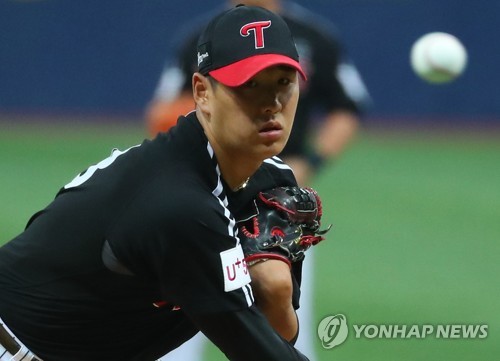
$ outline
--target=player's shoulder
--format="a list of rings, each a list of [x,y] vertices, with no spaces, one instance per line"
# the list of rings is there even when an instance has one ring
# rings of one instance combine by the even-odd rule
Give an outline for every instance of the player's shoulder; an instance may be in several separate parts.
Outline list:
[[[252,178],[255,178],[255,182],[258,186],[258,191],[260,191],[276,187],[287,186],[296,186],[297,184],[292,168],[276,155],[272,157],[264,160],[263,164]]]
[[[158,134],[153,143],[157,144],[158,151],[162,153],[163,166],[158,165],[159,173],[164,179],[157,182],[164,187],[175,190],[175,194],[168,191],[165,197],[174,197],[189,200],[189,203],[194,203],[202,198],[210,201],[213,189],[218,185],[218,175],[216,171],[216,165],[215,156],[201,125],[196,116],[196,112],[190,112],[188,115],[179,117],[178,123],[167,132]]]
[[[272,174],[276,176],[284,176],[285,178],[289,178],[293,177],[293,172],[290,166],[283,161],[282,159],[277,156],[273,156],[273,157],[265,159],[260,169],[266,170]]]

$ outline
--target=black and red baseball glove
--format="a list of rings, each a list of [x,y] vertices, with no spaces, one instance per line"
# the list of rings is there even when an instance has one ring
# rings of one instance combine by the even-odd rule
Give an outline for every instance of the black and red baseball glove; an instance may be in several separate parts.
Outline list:
[[[291,263],[303,260],[305,256],[305,252],[312,246],[317,244],[324,239],[323,235],[330,230],[331,225],[325,230],[320,230],[322,211],[321,201],[317,192],[311,188],[289,187],[279,187],[264,192],[260,192],[254,201],[256,210],[255,215],[248,219],[239,223],[239,235],[246,261],[249,266],[262,260],[275,259],[283,261],[291,266]]]

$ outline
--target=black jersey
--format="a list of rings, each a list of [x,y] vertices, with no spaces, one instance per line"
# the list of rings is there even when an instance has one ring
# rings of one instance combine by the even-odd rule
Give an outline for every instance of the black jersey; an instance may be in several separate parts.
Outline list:
[[[48,361],[154,360],[183,343],[201,329],[233,360],[265,359],[296,360],[303,359],[292,346],[278,336],[255,307],[249,277],[237,235],[235,214],[242,213],[259,190],[285,185],[296,185],[291,170],[277,158],[267,159],[251,178],[247,187],[233,193],[221,178],[215,155],[194,113],[180,119],[176,127],[125,151],[114,150],[110,156],[82,173],[61,189],[52,203],[33,216],[24,232],[0,249],[0,316],[21,341],[40,357]]]
[[[289,27],[294,38],[299,56],[301,65],[308,77],[307,82],[300,81],[300,99],[290,137],[281,155],[303,155],[306,151],[308,138],[307,134],[314,125],[317,115],[336,110],[344,110],[359,114],[369,102],[369,96],[356,68],[345,55],[341,44],[336,36],[336,30],[331,23],[324,18],[310,12],[294,2],[283,1],[281,15]],[[196,53],[198,36],[205,23],[213,17],[214,11],[203,15],[186,25],[175,37],[176,41],[173,45],[177,50],[178,58],[174,60],[168,60],[154,97],[172,100],[180,90],[191,90],[191,75],[197,71],[197,58]]]

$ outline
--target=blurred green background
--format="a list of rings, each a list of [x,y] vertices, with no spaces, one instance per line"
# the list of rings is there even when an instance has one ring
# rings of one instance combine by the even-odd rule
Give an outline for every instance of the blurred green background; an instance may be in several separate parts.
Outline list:
[[[342,313],[347,316],[350,334],[345,343],[330,350],[324,350],[315,335],[318,360],[409,360],[497,360],[500,354],[499,317],[500,286],[498,279],[500,266],[500,134],[493,132],[437,130],[430,129],[387,131],[364,130],[355,142],[337,163],[326,168],[313,183],[322,197],[325,211],[324,222],[335,224],[327,240],[315,248],[315,314],[313,330],[325,316]],[[145,135],[141,122],[95,124],[91,123],[63,122],[55,123],[2,121],[0,128],[0,245],[20,233],[31,215],[52,200],[59,188],[68,182],[79,172],[109,155],[114,146],[121,149],[141,142]],[[355,339],[351,324],[488,324],[487,339],[445,340],[430,336],[424,339]],[[215,361],[224,359],[214,347],[209,347],[205,360]]]

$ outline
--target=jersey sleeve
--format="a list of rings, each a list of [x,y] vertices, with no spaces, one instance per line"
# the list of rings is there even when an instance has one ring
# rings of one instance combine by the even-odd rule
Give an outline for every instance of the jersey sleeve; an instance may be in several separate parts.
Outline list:
[[[253,304],[249,273],[243,260],[243,254],[238,244],[234,219],[222,200],[208,192],[202,192],[194,185],[183,184],[182,188],[173,189],[166,194],[161,194],[151,186],[147,189],[130,204],[113,229],[108,241],[116,257],[135,275],[157,283],[164,301],[193,313],[204,312],[218,312],[245,308]]]
[[[187,207],[180,213],[186,223],[180,223],[175,232],[175,237],[180,242],[174,242],[173,249],[176,255],[176,259],[172,261],[164,271],[166,296],[173,295],[172,300],[177,303],[194,312],[217,312],[223,310],[234,310],[251,306],[254,302],[250,284],[250,275],[245,262],[243,252],[236,236],[236,222],[222,200],[213,195],[207,199],[199,198],[193,206]],[[171,278],[172,273],[177,276]]]
[[[255,306],[243,310],[212,314],[200,314],[191,316],[193,321],[197,326],[226,356],[229,360],[236,361],[252,361],[256,360],[277,361],[306,361],[309,359],[292,346],[293,345],[282,338],[274,331],[265,318]]]

